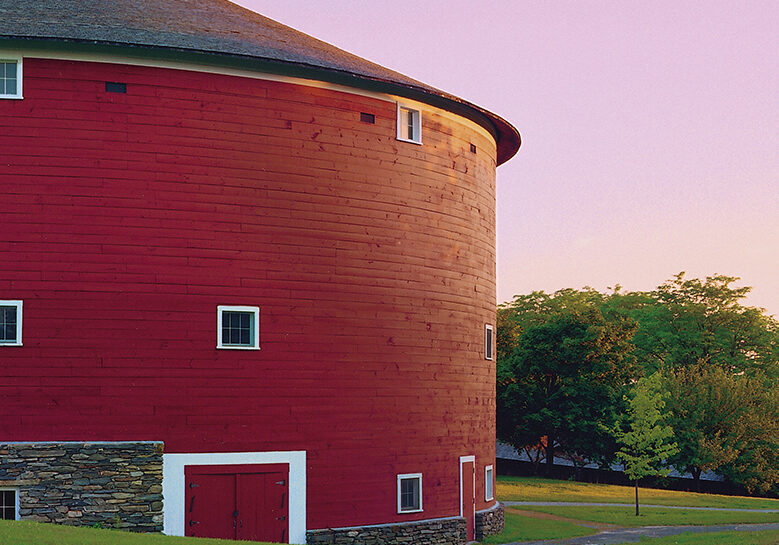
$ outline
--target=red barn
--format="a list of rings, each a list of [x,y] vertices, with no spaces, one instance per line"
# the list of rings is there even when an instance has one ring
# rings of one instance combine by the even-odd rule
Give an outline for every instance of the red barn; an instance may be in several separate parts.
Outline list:
[[[109,526],[174,534],[303,543],[392,543],[402,538],[417,543],[461,543],[501,529],[503,512],[493,497],[495,378],[493,355],[495,312],[495,169],[521,145],[517,130],[503,119],[468,102],[350,54],[224,0],[113,1],[23,0],[0,3],[0,421],[0,513],[2,517]]]

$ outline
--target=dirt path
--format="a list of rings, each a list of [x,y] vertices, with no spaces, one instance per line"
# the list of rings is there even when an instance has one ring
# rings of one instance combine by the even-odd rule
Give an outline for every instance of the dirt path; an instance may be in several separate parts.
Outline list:
[[[583,520],[573,519],[557,515],[533,511],[522,510],[515,507],[508,506],[505,511],[509,512],[527,517],[539,519],[560,521],[572,523],[581,526],[599,530],[608,530],[621,528],[620,526],[616,525]]]

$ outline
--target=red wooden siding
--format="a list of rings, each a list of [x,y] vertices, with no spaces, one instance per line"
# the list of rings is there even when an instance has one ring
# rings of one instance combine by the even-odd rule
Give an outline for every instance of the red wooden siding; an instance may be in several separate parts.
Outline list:
[[[495,142],[465,122],[423,110],[423,146],[396,141],[396,104],[332,90],[247,78],[145,67],[25,58],[23,100],[0,100],[0,299],[24,299],[23,347],[0,347],[2,440],[163,440],[167,452],[307,450],[308,456],[308,528],[322,528],[449,516],[459,513],[459,456],[475,454],[478,467],[494,462],[494,362],[484,360],[484,323],[495,324]],[[260,351],[216,350],[216,308],[219,304],[260,306]],[[396,474],[423,472],[424,513],[396,514]],[[127,94],[105,93],[105,81],[127,83]],[[476,478],[477,510],[485,507],[483,479]],[[375,124],[360,122],[360,112],[375,114]]]

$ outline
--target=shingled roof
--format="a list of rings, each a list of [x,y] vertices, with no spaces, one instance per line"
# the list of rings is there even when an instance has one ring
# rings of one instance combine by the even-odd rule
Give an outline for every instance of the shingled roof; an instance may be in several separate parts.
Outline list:
[[[498,144],[498,164],[503,163],[515,154],[521,142],[516,129],[500,117],[464,100],[352,54],[225,0],[31,0],[0,0],[0,48],[3,41],[22,42],[22,45],[52,47],[66,43],[70,48],[103,51],[128,47],[145,56],[221,64],[316,79],[408,97],[469,117],[492,132]]]

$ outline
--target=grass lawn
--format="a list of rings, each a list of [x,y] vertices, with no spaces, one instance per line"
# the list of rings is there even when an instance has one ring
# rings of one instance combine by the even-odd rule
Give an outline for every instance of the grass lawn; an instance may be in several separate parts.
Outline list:
[[[482,543],[489,544],[499,544],[520,541],[525,541],[549,539],[558,539],[582,536],[593,534],[596,530],[578,525],[570,522],[545,520],[527,517],[506,511],[505,516],[505,529],[500,534],[486,538]]]
[[[155,534],[144,534],[113,530],[76,527],[20,521],[8,521],[0,520],[0,545],[234,545],[238,543],[249,545],[256,545],[261,542],[243,541],[239,542],[228,540],[176,537]]]
[[[775,545],[779,543],[779,531],[765,531],[763,532],[732,532],[710,533],[700,533],[696,534],[690,533],[662,538],[645,538],[639,543],[646,545]]]
[[[522,510],[547,513],[571,519],[616,525],[626,527],[666,525],[666,526],[683,525],[711,525],[745,523],[779,523],[779,513],[741,512],[686,510],[657,508],[640,508],[640,515],[636,518],[634,507],[554,506],[521,506]]]
[[[496,489],[497,497],[503,501],[554,501],[620,503],[634,503],[634,487],[584,483],[537,478],[498,476]],[[648,504],[705,507],[745,508],[758,509],[779,509],[779,500],[772,499],[717,495],[642,488],[638,491],[640,502]]]

